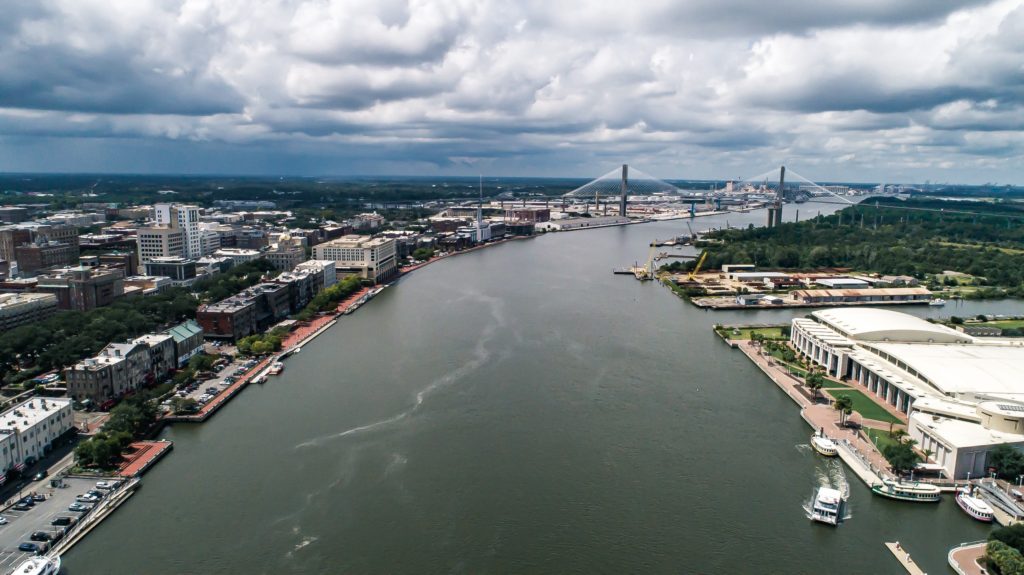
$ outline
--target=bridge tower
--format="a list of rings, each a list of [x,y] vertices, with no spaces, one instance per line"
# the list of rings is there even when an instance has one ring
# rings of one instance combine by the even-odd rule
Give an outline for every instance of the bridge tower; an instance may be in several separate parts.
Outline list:
[[[619,216],[624,217],[626,216],[626,212],[628,188],[628,164],[622,164],[621,187],[621,194],[619,210]]]
[[[767,227],[771,228],[782,224],[782,220],[783,201],[785,173],[785,166],[780,166],[780,174],[779,183],[774,201],[768,207],[768,214]]]

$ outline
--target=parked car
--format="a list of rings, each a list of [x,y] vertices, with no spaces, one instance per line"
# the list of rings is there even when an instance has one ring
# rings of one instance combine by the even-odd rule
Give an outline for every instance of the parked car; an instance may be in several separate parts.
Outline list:
[[[46,498],[45,494],[38,493],[30,495],[31,499],[35,502],[41,502],[46,500]]]
[[[96,488],[106,490],[113,489],[118,486],[120,482],[116,480],[111,480],[109,481],[100,481],[96,483]]]
[[[37,554],[45,552],[48,547],[45,543],[43,544],[25,542],[20,544],[18,548],[20,551],[27,552],[37,553]]]
[[[73,525],[77,522],[76,518],[69,516],[60,516],[51,521],[51,526],[69,526]]]
[[[102,499],[105,495],[106,494],[102,492],[94,489],[89,491],[85,494],[95,497],[99,499]]]
[[[19,502],[13,506],[12,509],[16,511],[27,511],[31,509],[31,506],[23,502]]]
[[[43,470],[38,472],[33,476],[33,481],[39,481],[47,477],[47,471]]]
[[[69,505],[68,510],[74,512],[86,512],[92,509],[92,505],[76,502]]]
[[[42,541],[44,542],[49,541],[53,538],[51,534],[47,532],[43,531],[36,531],[31,534],[30,539],[33,541]]]
[[[0,525],[5,525],[9,522],[7,518],[3,516],[0,516]]]
[[[31,495],[25,497],[20,500],[20,502],[30,507],[34,507],[35,503]]]
[[[88,504],[96,503],[99,499],[99,498],[88,494],[84,494],[76,496],[75,501],[81,503],[90,503]]]

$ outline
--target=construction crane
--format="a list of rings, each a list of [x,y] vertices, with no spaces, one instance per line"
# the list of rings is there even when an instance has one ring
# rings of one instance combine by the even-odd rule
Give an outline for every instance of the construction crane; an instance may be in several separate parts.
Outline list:
[[[692,271],[688,275],[688,281],[695,281],[696,277],[705,261],[709,252],[705,249],[698,260],[696,265]]]
[[[635,268],[634,271],[636,278],[640,280],[653,280],[655,275],[654,272],[654,260],[657,248],[656,242],[651,242],[648,256],[644,268]]]

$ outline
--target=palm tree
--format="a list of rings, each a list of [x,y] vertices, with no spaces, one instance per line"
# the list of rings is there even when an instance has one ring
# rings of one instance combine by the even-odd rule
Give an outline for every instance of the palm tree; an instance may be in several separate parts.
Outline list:
[[[908,434],[906,430],[902,428],[898,428],[890,432],[891,437],[897,440],[898,443],[903,443],[903,441],[907,436]]]
[[[818,370],[812,370],[807,372],[804,382],[805,386],[811,389],[813,393],[813,397],[817,398],[818,392],[824,385],[824,377]]]
[[[851,397],[847,395],[841,394],[836,397],[836,400],[833,405],[833,408],[840,413],[840,425],[845,426],[848,417],[853,411],[853,401]]]

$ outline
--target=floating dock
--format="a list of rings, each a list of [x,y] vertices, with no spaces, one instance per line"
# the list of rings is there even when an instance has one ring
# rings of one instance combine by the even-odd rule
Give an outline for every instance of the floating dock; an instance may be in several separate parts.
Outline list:
[[[927,575],[913,560],[908,552],[900,546],[899,542],[886,542],[885,546],[889,549],[904,568],[910,575]]]

